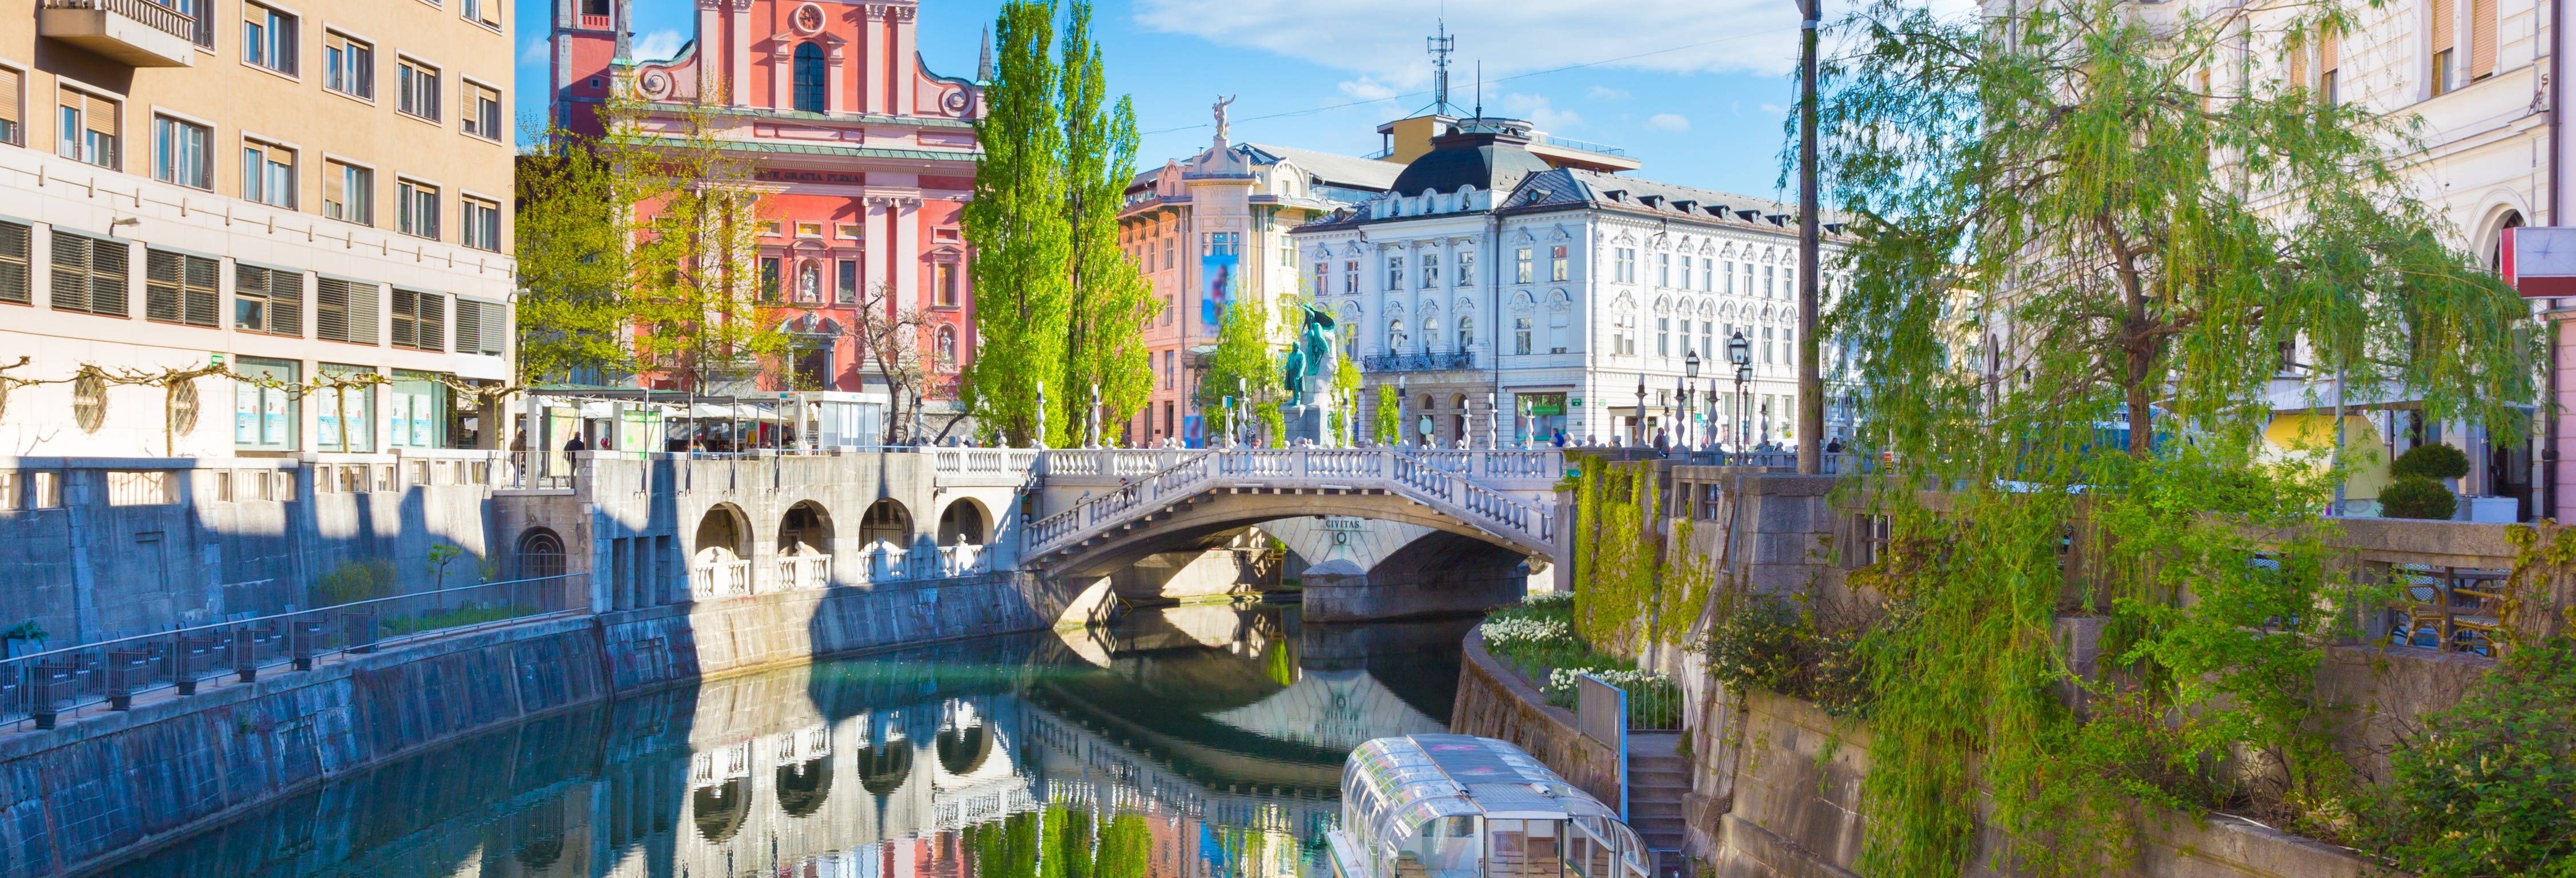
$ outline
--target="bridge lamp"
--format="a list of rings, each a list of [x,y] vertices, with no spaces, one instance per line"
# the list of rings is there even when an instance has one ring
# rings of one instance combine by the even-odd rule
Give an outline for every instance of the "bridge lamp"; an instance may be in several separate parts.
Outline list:
[[[1642,445],[1650,440],[1645,432],[1643,423],[1646,410],[1645,398],[1647,393],[1646,376],[1641,372],[1636,390],[1637,405],[1632,420],[1632,425],[1636,433],[1637,441]]]

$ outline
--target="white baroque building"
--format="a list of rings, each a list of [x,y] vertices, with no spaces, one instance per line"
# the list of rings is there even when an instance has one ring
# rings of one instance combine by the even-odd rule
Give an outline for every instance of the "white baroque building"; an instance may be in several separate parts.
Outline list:
[[[1675,441],[1739,444],[1791,441],[1796,421],[1796,228],[1794,206],[1578,168],[1554,168],[1531,152],[1528,122],[1475,117],[1457,121],[1398,176],[1389,192],[1291,231],[1310,291],[1339,317],[1345,343],[1364,365],[1361,424],[1374,423],[1380,385],[1400,385],[1404,439],[1419,443],[1425,424],[1437,445],[1545,442],[1560,428],[1571,441],[1640,443],[1667,429]],[[1739,391],[1726,355],[1728,339],[1740,332],[1750,349],[1751,379]],[[1848,435],[1847,406],[1828,405],[1828,435]],[[1828,377],[1848,358],[1827,349]],[[1696,380],[1685,374],[1692,353],[1702,359]]]

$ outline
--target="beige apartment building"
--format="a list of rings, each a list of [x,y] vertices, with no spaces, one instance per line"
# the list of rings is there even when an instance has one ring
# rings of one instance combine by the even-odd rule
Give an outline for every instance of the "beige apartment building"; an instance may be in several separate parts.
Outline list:
[[[32,0],[0,16],[0,366],[9,366],[0,385],[0,455],[222,457],[487,446],[497,431],[453,385],[511,378],[513,56],[507,7],[494,0]],[[171,378],[219,363],[230,370],[180,382]],[[312,392],[316,378],[338,382],[341,392]]]

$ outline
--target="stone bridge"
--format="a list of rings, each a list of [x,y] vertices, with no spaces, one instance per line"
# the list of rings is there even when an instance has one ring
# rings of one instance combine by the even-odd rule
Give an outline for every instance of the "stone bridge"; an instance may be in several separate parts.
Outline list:
[[[1558,451],[1448,451],[1392,448],[1318,449],[1074,450],[1045,452],[1042,473],[1051,513],[1022,527],[1019,556],[1027,568],[1077,581],[1102,579],[1156,555],[1208,547],[1213,539],[1265,522],[1307,518],[1352,518],[1412,526],[1429,532],[1368,568],[1348,562],[1311,567],[1306,578],[1309,621],[1373,618],[1482,608],[1514,598],[1527,577],[1526,559],[1551,555],[1557,523],[1551,492],[1563,469]],[[1326,557],[1314,547],[1291,545],[1311,561]]]

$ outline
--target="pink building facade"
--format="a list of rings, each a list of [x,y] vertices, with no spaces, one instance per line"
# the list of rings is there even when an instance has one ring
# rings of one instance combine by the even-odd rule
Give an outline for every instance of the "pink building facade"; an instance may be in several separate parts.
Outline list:
[[[627,0],[558,0],[552,37],[553,123],[575,133],[600,133],[599,109],[622,80],[651,106],[712,108],[730,147],[752,165],[764,198],[759,270],[767,293],[778,298],[799,346],[792,367],[796,388],[882,393],[850,330],[854,309],[881,287],[893,293],[879,308],[917,308],[929,324],[921,345],[934,364],[933,398],[954,397],[954,375],[974,357],[974,324],[968,251],[959,223],[980,151],[972,124],[985,111],[979,80],[932,73],[915,49],[918,3],[911,0],[698,0],[694,38],[669,59],[633,58],[626,38]]]

